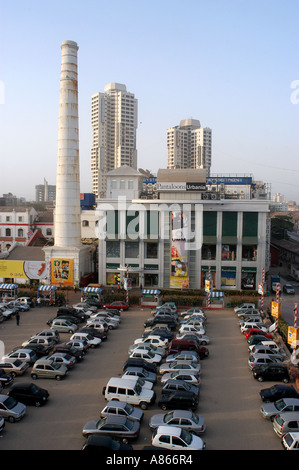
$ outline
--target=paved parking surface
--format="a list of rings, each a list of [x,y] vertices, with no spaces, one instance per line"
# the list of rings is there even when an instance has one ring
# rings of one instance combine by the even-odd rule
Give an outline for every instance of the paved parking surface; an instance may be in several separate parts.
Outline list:
[[[102,343],[99,349],[89,351],[83,362],[76,365],[65,380],[61,381],[39,379],[36,383],[50,392],[50,401],[42,408],[27,407],[27,415],[20,423],[7,423],[0,442],[0,449],[37,450],[79,450],[84,442],[81,432],[86,421],[96,418],[106,402],[101,391],[111,376],[122,376],[122,364],[127,358],[127,350],[137,337],[142,336],[144,320],[150,315],[150,310],[135,308],[121,314],[122,322],[119,328],[110,332],[108,340]],[[207,429],[203,437],[209,450],[281,450],[280,440],[275,434],[270,423],[262,418],[259,410],[261,405],[258,391],[273,384],[268,382],[260,383],[254,380],[247,365],[248,355],[247,343],[239,329],[238,321],[232,309],[225,310],[213,310],[208,313],[207,333],[211,339],[209,347],[210,357],[202,362],[202,381],[199,405],[197,412],[206,418]],[[37,308],[21,315],[20,325],[17,326],[14,319],[0,324],[0,339],[4,341],[6,353],[33,334],[45,328],[47,319],[55,316],[55,308]],[[133,445],[134,449],[142,449],[144,445],[150,445],[151,435],[147,424],[152,414],[162,412],[156,404],[146,411],[139,438]],[[27,371],[24,376],[14,379],[18,381],[32,381]],[[158,397],[160,392],[160,383],[154,386]],[[60,338],[65,341],[70,335],[64,334]]]

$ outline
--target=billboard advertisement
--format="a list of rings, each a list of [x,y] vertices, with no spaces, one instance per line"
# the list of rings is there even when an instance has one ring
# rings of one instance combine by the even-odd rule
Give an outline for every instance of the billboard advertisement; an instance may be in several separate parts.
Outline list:
[[[41,280],[46,278],[48,274],[47,264],[43,261],[34,261],[12,260],[0,260],[0,278],[13,278],[37,280]]]
[[[73,259],[55,258],[51,258],[51,283],[54,285],[73,285]]]
[[[180,211],[176,212],[171,212],[171,259],[170,282],[170,288],[189,288],[188,260],[188,251],[186,248],[186,244],[188,240],[188,219],[187,215]]]

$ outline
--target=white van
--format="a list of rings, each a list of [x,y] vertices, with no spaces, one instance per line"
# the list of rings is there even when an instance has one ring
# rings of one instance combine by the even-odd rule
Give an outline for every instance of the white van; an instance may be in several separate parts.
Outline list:
[[[116,377],[112,377],[104,388],[102,392],[105,397],[107,401],[113,400],[117,400],[125,402],[134,405],[139,405],[143,410],[147,409],[149,405],[155,402],[156,396],[154,390],[147,389],[139,385],[138,381],[138,377],[132,377],[131,379],[127,379]]]

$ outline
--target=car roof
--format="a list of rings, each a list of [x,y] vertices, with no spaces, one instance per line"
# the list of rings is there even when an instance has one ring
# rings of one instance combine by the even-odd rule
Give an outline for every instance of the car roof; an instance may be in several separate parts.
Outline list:
[[[174,426],[159,426],[157,429],[157,434],[164,434],[176,436],[180,436],[181,432],[181,428]]]
[[[107,406],[111,407],[112,406],[116,408],[123,408],[127,406],[127,403],[122,401],[115,400],[111,400],[109,401],[108,401],[104,408],[108,407]]]
[[[105,419],[107,423],[116,424],[122,424],[126,422],[128,418],[126,416],[118,415],[108,415],[103,418],[104,419]]]
[[[299,420],[299,412],[292,411],[288,411],[280,414],[280,416],[285,420],[283,421],[292,420]]]

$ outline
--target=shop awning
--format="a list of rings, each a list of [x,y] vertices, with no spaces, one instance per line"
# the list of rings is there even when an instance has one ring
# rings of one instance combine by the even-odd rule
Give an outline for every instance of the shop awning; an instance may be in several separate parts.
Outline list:
[[[44,286],[39,286],[38,289],[38,291],[46,291],[57,290],[57,287],[52,285],[42,285]]]
[[[83,293],[101,293],[102,291],[102,289],[97,287],[84,287],[83,289]]]
[[[159,290],[143,289],[142,290],[142,294],[151,294],[156,295],[160,294],[160,291]]]
[[[18,285],[17,284],[13,284],[1,283],[0,285],[0,289],[3,290],[12,290],[18,288]]]

